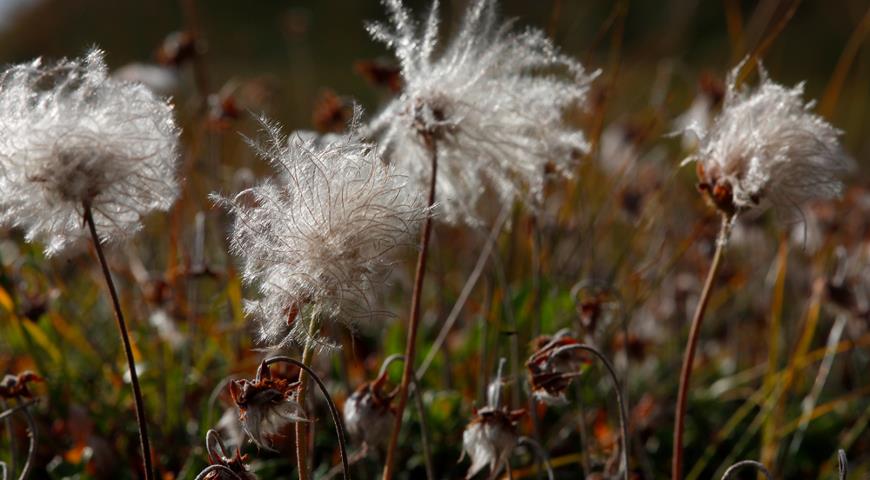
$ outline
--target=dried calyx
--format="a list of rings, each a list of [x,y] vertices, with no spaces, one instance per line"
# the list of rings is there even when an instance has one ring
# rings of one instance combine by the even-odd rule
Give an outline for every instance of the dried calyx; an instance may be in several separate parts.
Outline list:
[[[382,373],[373,381],[364,383],[349,397],[344,406],[343,411],[346,426],[349,434],[370,446],[379,446],[387,442],[395,417],[395,409],[391,403],[397,392],[387,392],[385,388],[387,376],[386,369],[382,369]]]
[[[239,409],[239,418],[246,432],[258,446],[271,450],[276,450],[287,435],[289,428],[295,423],[308,420],[297,400],[297,388],[300,382],[292,382],[282,378],[273,378],[267,365],[263,363],[258,370],[257,375],[253,380],[234,380],[229,385],[231,397]]]
[[[570,331],[562,330],[551,336],[543,335],[533,341],[534,352],[526,363],[533,396],[538,400],[550,404],[559,404],[565,402],[565,392],[570,384],[573,377],[577,376],[581,367],[591,362],[581,350],[572,349],[566,350],[561,348],[570,345],[578,345],[582,343],[571,336]]]

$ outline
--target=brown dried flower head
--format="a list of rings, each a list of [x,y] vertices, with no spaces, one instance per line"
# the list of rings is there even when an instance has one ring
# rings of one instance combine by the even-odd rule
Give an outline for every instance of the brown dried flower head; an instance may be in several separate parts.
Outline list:
[[[308,421],[296,398],[298,382],[290,382],[286,379],[273,378],[267,365],[262,363],[254,380],[235,380],[230,383],[230,394],[239,410],[239,418],[245,431],[258,446],[274,451],[288,432],[290,426],[301,421]]]
[[[232,471],[232,476],[229,472],[221,470],[215,470],[211,471],[204,476],[202,480],[255,480],[258,478],[250,472],[246,464],[249,455],[241,455],[239,448],[236,448],[235,454],[231,456],[226,455],[224,446],[216,432],[211,430],[206,438],[206,444],[208,455],[210,465],[221,465]]]
[[[562,350],[563,346],[582,344],[578,340],[570,336],[570,332],[563,330],[552,336],[542,336],[533,341],[533,347],[535,351],[526,363],[533,396],[538,400],[550,404],[558,404],[566,402],[564,392],[571,383],[571,379],[578,374],[580,367],[590,362],[580,350]]]
[[[28,384],[32,382],[44,382],[44,379],[38,375],[30,371],[25,371],[16,375],[7,374],[0,383],[0,398],[7,400],[14,399],[18,400],[25,399],[32,399],[33,395],[29,388]]]

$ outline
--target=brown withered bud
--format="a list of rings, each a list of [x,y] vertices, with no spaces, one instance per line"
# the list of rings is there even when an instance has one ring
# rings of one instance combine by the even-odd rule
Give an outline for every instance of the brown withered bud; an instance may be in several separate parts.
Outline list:
[[[393,93],[397,93],[401,92],[403,85],[400,68],[396,65],[384,61],[375,59],[377,60],[361,60],[354,63],[354,70],[371,84],[376,87],[381,87],[386,88]]]
[[[214,430],[210,430],[206,438],[206,444],[209,462],[210,465],[221,465],[229,469],[232,473],[222,470],[212,470],[203,477],[203,480],[255,480],[258,478],[250,472],[246,464],[249,455],[241,455],[240,450],[237,448],[234,456],[227,456],[225,452],[226,450],[218,434]]]
[[[385,371],[377,378],[360,386],[346,401],[343,408],[343,413],[346,427],[350,435],[370,446],[382,446],[388,439],[395,420],[395,410],[391,404],[396,392],[385,392],[386,376]]]
[[[282,441],[289,433],[290,427],[298,422],[308,421],[296,398],[299,382],[291,382],[282,378],[273,378],[267,365],[263,363],[259,368],[257,375],[254,380],[233,380],[229,386],[231,396],[239,411],[239,418],[245,431],[258,446],[275,451]]]
[[[569,332],[563,330],[552,336],[541,336],[533,341],[534,352],[526,363],[532,392],[534,398],[548,404],[560,404],[565,403],[565,391],[571,383],[572,378],[577,375],[580,367],[591,362],[578,350],[558,351],[561,347],[583,343],[570,336]]]
[[[720,182],[713,178],[708,178],[702,163],[698,162],[696,165],[696,171],[698,178],[702,180],[697,184],[697,188],[711,204],[711,205],[730,218],[734,216],[739,210],[734,201],[732,187],[727,182]],[[753,199],[757,204],[759,200]]]
[[[166,36],[164,40],[155,53],[155,57],[157,62],[163,65],[178,67],[198,55],[199,51],[195,37],[189,32],[173,32]]]
[[[231,128],[234,121],[241,117],[241,110],[239,106],[233,89],[223,89],[221,92],[209,95],[207,102],[208,106],[207,117],[207,124],[210,129],[217,132],[225,132]]]
[[[0,398],[7,400],[14,399],[18,400],[27,399],[32,399],[33,395],[29,387],[29,383],[34,382],[44,382],[44,379],[38,375],[30,371],[25,371],[16,375],[7,374],[0,383]]]
[[[472,464],[467,472],[466,479],[471,478],[483,469],[488,466],[490,471],[490,477],[494,478],[497,473],[507,462],[513,450],[519,442],[519,435],[517,429],[517,421],[525,415],[525,410],[511,410],[506,407],[497,408],[490,406],[474,410],[474,416],[463,433],[463,452],[460,461],[466,454],[470,457]]]
[[[626,342],[625,333],[623,332],[619,332],[614,337],[612,343],[613,349],[617,351],[621,350],[625,350],[630,358],[636,360],[641,360],[645,358],[649,342],[634,333],[629,333]]]
[[[315,103],[312,114],[312,122],[316,130],[321,133],[339,133],[344,131],[351,119],[353,112],[353,108],[351,103],[345,99],[339,96],[332,90],[328,89],[324,89],[319,96]]]
[[[577,303],[576,308],[581,326],[590,334],[596,330],[604,310],[604,305],[606,302],[606,296],[602,293],[597,293]]]

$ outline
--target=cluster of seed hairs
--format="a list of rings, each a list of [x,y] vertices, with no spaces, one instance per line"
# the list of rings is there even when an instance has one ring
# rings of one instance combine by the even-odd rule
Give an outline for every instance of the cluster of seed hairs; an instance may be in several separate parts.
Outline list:
[[[267,348],[278,348],[293,343],[301,344],[311,339],[319,347],[330,347],[330,343],[308,332],[307,321],[334,320],[352,328],[359,319],[374,316],[369,296],[373,285],[382,284],[392,262],[389,254],[398,247],[407,245],[419,222],[429,213],[416,189],[407,189],[405,177],[397,174],[393,167],[382,162],[374,146],[360,139],[358,133],[358,109],[346,134],[318,138],[308,134],[283,135],[278,126],[263,120],[267,141],[263,143],[251,142],[257,153],[277,170],[276,176],[229,199],[215,196],[236,218],[231,238],[231,249],[242,259],[244,280],[258,286],[261,298],[246,305],[247,312],[255,319],[258,340]]]
[[[0,188],[0,223],[24,228],[28,241],[43,241],[47,255],[54,255],[88,236],[82,221],[84,204],[90,205],[96,226],[104,241],[119,240],[130,236],[141,228],[141,217],[152,211],[166,211],[173,204],[179,189],[176,174],[179,129],[175,124],[171,105],[142,86],[113,79],[108,76],[102,50],[92,49],[83,57],[48,65],[39,60],[10,67],[0,77]]]
[[[423,188],[431,179],[431,149],[436,147],[438,158],[437,195],[439,202],[439,217],[448,223],[476,225],[483,223],[480,198],[488,189],[492,189],[500,202],[509,203],[518,198],[535,207],[542,197],[545,173],[569,176],[580,155],[589,149],[583,133],[566,125],[565,116],[570,109],[583,106],[591,82],[598,73],[588,74],[579,62],[558,52],[548,38],[538,30],[513,31],[513,22],[499,23],[494,0],[477,0],[471,4],[458,31],[448,45],[440,48],[438,1],[434,2],[424,28],[420,29],[400,0],[383,0],[390,14],[390,25],[375,23],[368,26],[371,36],[393,50],[398,57],[404,89],[368,126],[368,134],[378,136],[387,161],[396,164]]]
[[[717,205],[728,213],[772,205],[778,213],[789,215],[800,212],[800,206],[809,200],[839,197],[843,188],[840,177],[852,168],[852,162],[840,146],[839,137],[842,133],[821,117],[811,112],[814,103],[803,102],[803,83],[789,89],[772,81],[765,70],[759,65],[760,84],[755,89],[743,89],[737,86],[738,72],[743,68],[741,63],[729,74],[723,107],[709,130],[696,132],[701,139],[699,150],[685,161],[697,161],[702,188],[707,190]]]

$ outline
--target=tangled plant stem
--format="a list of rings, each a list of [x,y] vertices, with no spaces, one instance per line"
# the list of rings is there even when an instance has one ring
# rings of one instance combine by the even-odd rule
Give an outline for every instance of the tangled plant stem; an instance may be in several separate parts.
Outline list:
[[[265,359],[263,363],[266,367],[281,362],[290,364],[299,368],[312,378],[318,386],[323,394],[328,406],[335,425],[343,471],[343,478],[350,479],[348,458],[346,450],[346,436],[342,418],[326,386],[321,379],[310,367],[299,361],[289,357],[283,356],[276,356]]]
[[[122,341],[130,374],[130,380],[135,403],[136,414],[139,431],[141,453],[143,458],[146,480],[154,480],[154,474],[151,456],[150,444],[143,400],[133,354],[132,346],[116,289],[102,249],[101,241],[96,229],[91,207],[88,203],[84,203],[84,221],[88,226],[92,240],[110,295],[115,316]]]
[[[694,358],[700,332],[701,324],[703,320],[712,290],[714,281],[720,266],[730,229],[731,219],[728,215],[722,214],[720,231],[716,244],[716,249],[711,264],[692,322],[681,371],[678,395],[676,407],[672,464],[672,480],[678,480],[682,478],[684,424],[688,391]]]
[[[402,379],[399,391],[395,424],[389,442],[383,476],[383,480],[391,480],[395,461],[395,453],[402,424],[402,419],[407,400],[409,387],[414,370],[414,362],[416,350],[416,339],[420,315],[420,304],[432,227],[432,217],[430,213],[425,219],[422,229],[415,275],[415,280],[411,303],[411,308]],[[432,169],[427,204],[430,212],[435,203],[438,154],[437,145],[433,135],[429,134],[424,136],[431,158]]]

